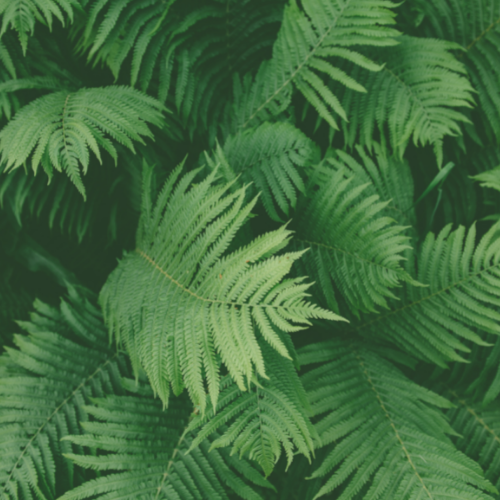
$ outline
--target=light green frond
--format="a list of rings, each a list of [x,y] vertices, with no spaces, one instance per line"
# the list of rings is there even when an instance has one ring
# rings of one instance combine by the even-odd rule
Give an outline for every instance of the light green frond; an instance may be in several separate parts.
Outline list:
[[[480,182],[481,187],[490,188],[500,191],[500,166],[495,168],[474,176],[473,179]]]
[[[500,76],[500,0],[438,0],[431,2],[424,0],[418,0],[411,3],[423,13],[424,19],[417,32],[427,36],[451,41],[460,45],[463,49],[463,53],[459,55],[461,61],[465,64],[473,85],[478,94],[480,106],[479,111],[485,124],[487,134],[498,143],[500,139],[500,94],[498,88],[498,84]]]
[[[409,248],[409,238],[404,235],[404,227],[395,225],[393,219],[382,213],[389,205],[389,201],[381,202],[366,173],[358,179],[343,163],[354,165],[354,160],[344,153],[339,153],[340,161],[336,159],[329,160],[329,166],[318,167],[313,175],[308,197],[304,197],[299,204],[295,223],[296,233],[293,240],[297,249],[311,247],[302,260],[306,273],[314,278],[316,284],[314,291],[321,294],[329,308],[335,311],[343,310],[338,303],[345,304],[353,314],[376,310],[377,306],[388,309],[387,298],[396,298],[391,289],[405,282],[416,284],[401,265],[404,251]]]
[[[0,498],[7,500],[24,500],[36,498],[54,498],[66,489],[78,483],[79,476],[70,462],[59,460],[62,453],[76,452],[79,448],[66,441],[59,440],[68,434],[81,434],[78,420],[85,421],[87,416],[84,406],[93,397],[100,397],[109,392],[120,392],[120,370],[125,368],[124,359],[107,347],[107,336],[98,311],[88,300],[71,292],[70,300],[62,302],[59,309],[35,301],[35,310],[30,321],[18,323],[29,335],[17,335],[13,338],[17,348],[8,348],[0,381],[0,456]]]
[[[254,196],[256,192],[260,192],[263,204],[268,214],[273,220],[283,222],[281,213],[288,217],[296,205],[298,192],[304,193],[304,168],[316,163],[319,159],[319,149],[306,135],[289,123],[283,122],[277,123],[265,123],[255,129],[248,130],[235,136],[230,136],[225,142],[222,148],[218,147],[213,156],[213,160],[207,158],[211,167],[220,166],[221,172],[228,182],[233,180],[235,176],[240,176],[241,182],[246,183],[252,183],[248,190],[248,196]]]
[[[385,499],[412,500],[421,499],[444,500],[485,500],[493,498],[484,492],[496,493],[496,489],[485,479],[479,465],[455,449],[446,434],[453,432],[445,418],[435,407],[451,407],[447,400],[412,382],[387,361],[358,342],[335,340],[305,347],[299,351],[299,359],[303,365],[314,365],[302,378],[311,403],[313,415],[317,416],[316,428],[324,446],[328,446],[329,453],[311,476],[325,478],[323,486],[315,498],[323,497],[333,491],[337,500],[360,499],[366,500]]]
[[[85,406],[85,410],[95,419],[83,423],[85,434],[66,437],[64,442],[70,442],[77,446],[99,450],[99,454],[66,453],[65,456],[84,468],[100,471],[100,477],[89,481],[63,495],[59,500],[81,500],[87,498],[108,498],[156,500],[163,499],[188,500],[228,500],[236,496],[248,500],[262,500],[262,496],[256,491],[255,486],[272,487],[248,461],[232,457],[227,450],[214,450],[209,452],[210,445],[217,435],[202,442],[199,447],[187,454],[194,437],[187,431],[188,421],[192,408],[188,399],[183,397],[172,400],[167,412],[163,408],[160,400],[153,398],[152,392],[147,396],[111,396],[93,399],[94,406]]]
[[[388,133],[389,142],[394,152],[401,158],[411,138],[415,145],[424,146],[428,144],[433,145],[440,167],[443,159],[442,143],[445,136],[455,136],[461,134],[460,123],[469,121],[459,108],[470,108],[473,104],[473,90],[466,76],[466,69],[451,51],[460,47],[451,42],[402,36],[398,40],[400,45],[375,50],[369,53],[379,62],[385,63],[383,69],[377,73],[367,71],[352,64],[343,68],[369,90],[365,94],[342,88],[337,84],[331,88],[342,96],[340,100],[349,118],[349,123],[343,122],[342,126],[344,130],[347,144],[351,147],[357,142],[371,148],[377,135],[384,135]]]
[[[420,248],[417,264],[418,272],[416,279],[429,287],[408,287],[401,302],[389,312],[372,318],[368,318],[354,327],[361,335],[374,339],[384,339],[421,359],[431,361],[443,367],[447,361],[465,361],[459,352],[466,353],[471,351],[461,339],[485,346],[489,345],[476,333],[476,329],[496,335],[500,334],[500,314],[497,309],[500,304],[500,252],[499,223],[497,223],[476,243],[476,229],[473,225],[467,233],[463,226],[451,233],[451,225],[446,226],[437,236],[430,232]]]
[[[287,467],[291,464],[294,454],[301,453],[310,461],[314,451],[313,439],[316,435],[306,412],[308,405],[305,393],[292,362],[282,357],[268,346],[261,345],[269,379],[254,380],[247,391],[242,392],[230,377],[225,377],[221,382],[221,392],[218,404],[215,410],[210,407],[205,416],[197,415],[192,421],[189,428],[194,431],[200,429],[192,443],[191,449],[197,446],[207,437],[220,430],[223,426],[228,425],[228,429],[211,444],[211,449],[232,446],[231,454],[238,454],[258,462],[268,477],[280,457],[283,446],[286,453]]]
[[[341,0],[334,2],[327,0],[301,0],[302,10],[297,6],[296,0],[292,0],[285,10],[281,28],[274,46],[272,59],[262,65],[251,88],[237,109],[235,129],[254,126],[267,118],[270,109],[278,102],[282,101],[286,102],[293,86],[298,89],[306,99],[333,128],[339,129],[334,117],[338,115],[346,121],[347,115],[337,96],[325,85],[325,79],[338,81],[341,85],[359,92],[366,92],[365,88],[353,78],[331,62],[331,57],[349,61],[370,71],[380,71],[382,67],[359,53],[359,47],[368,46],[389,46],[397,43],[394,37],[400,33],[388,26],[394,24],[394,14],[390,9],[396,6],[392,1],[382,0]]]
[[[89,148],[101,162],[100,147],[104,149],[116,160],[116,149],[108,137],[134,151],[133,140],[143,142],[142,136],[152,137],[148,122],[161,128],[163,124],[162,113],[163,107],[158,101],[129,87],[110,86],[101,88],[81,89],[73,93],[65,91],[56,92],[39,98],[22,108],[15,116],[0,132],[0,144],[1,160],[5,165],[6,170],[18,168],[32,155],[31,162],[35,174],[40,163],[51,178],[53,168],[65,172],[81,193],[85,196],[85,189],[81,179],[80,169],[86,174],[89,164]]]
[[[0,33],[1,38],[6,31],[10,27],[17,31],[24,53],[26,53],[29,36],[33,35],[35,23],[37,19],[47,24],[51,30],[54,16],[64,25],[66,15],[72,23],[74,15],[74,10],[81,10],[78,0],[0,0],[0,14],[2,17],[2,25]]]
[[[204,413],[206,399],[205,380],[214,406],[217,402],[221,360],[242,391],[246,390],[245,378],[249,384],[256,373],[265,379],[266,371],[256,332],[283,356],[289,357],[288,350],[275,332],[272,324],[287,332],[304,329],[312,317],[339,321],[338,316],[305,301],[307,286],[301,285],[303,278],[283,280],[303,251],[275,255],[288,243],[291,233],[284,227],[256,238],[249,244],[231,253],[225,251],[250,214],[256,200],[244,206],[245,187],[229,194],[230,184],[215,184],[217,170],[197,184],[191,184],[198,171],[193,171],[178,179],[183,165],[179,165],[167,181],[154,207],[146,184],[144,208],[139,225],[135,251],[127,253],[101,290],[100,300],[111,335],[126,346],[136,370],[141,365],[147,373],[151,384],[166,406],[170,384],[177,395],[186,386],[193,401]]]

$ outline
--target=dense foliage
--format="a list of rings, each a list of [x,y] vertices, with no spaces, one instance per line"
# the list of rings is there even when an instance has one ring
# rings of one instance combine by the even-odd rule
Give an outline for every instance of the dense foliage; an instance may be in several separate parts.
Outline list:
[[[485,500],[500,496],[500,0],[130,0],[0,0],[0,499],[297,500]]]

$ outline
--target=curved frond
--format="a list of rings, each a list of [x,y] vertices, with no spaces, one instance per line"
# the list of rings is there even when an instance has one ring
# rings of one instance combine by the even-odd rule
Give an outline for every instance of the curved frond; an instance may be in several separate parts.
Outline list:
[[[210,449],[232,446],[231,454],[238,454],[258,462],[267,476],[272,472],[276,463],[281,455],[281,447],[285,449],[288,467],[291,463],[295,453],[301,453],[310,461],[314,451],[313,439],[316,435],[307,415],[308,403],[305,393],[292,362],[282,357],[268,346],[263,345],[262,349],[269,380],[255,379],[248,391],[242,392],[230,377],[225,377],[221,382],[221,395],[216,409],[209,408],[204,416],[198,415],[192,420],[189,429],[194,430],[200,429],[192,443],[191,449],[199,445],[206,438],[226,425],[230,426],[216,439],[212,442]]]
[[[448,135],[455,136],[461,134],[460,123],[469,121],[459,108],[470,108],[474,102],[473,97],[473,90],[466,76],[467,72],[465,66],[450,52],[460,47],[451,42],[427,38],[423,39],[405,36],[396,39],[400,42],[397,46],[378,49],[370,53],[377,62],[385,63],[383,69],[376,73],[351,65],[344,70],[368,90],[365,94],[335,86],[333,92],[342,93],[341,102],[350,121],[342,123],[347,144],[351,147],[356,143],[372,148],[375,134],[384,135],[388,132],[391,148],[401,159],[410,139],[415,145],[424,146],[428,144],[433,146],[440,166],[443,158],[443,138]]]
[[[340,160],[328,159],[329,166],[317,169],[312,178],[309,196],[303,198],[299,204],[295,224],[296,234],[293,240],[297,248],[312,248],[302,261],[307,273],[312,276],[317,284],[314,290],[322,295],[329,308],[338,312],[340,299],[355,316],[360,311],[375,311],[377,306],[388,309],[387,298],[397,298],[390,289],[399,286],[404,282],[417,284],[401,265],[404,251],[409,248],[409,238],[405,236],[403,227],[395,225],[393,219],[382,213],[389,205],[389,201],[381,202],[370,182],[365,183],[367,174],[358,179],[343,163],[354,165],[354,160],[344,153],[338,152]]]
[[[480,183],[481,187],[490,188],[500,191],[500,166],[477,175],[472,178]]]
[[[447,400],[412,382],[386,360],[359,343],[339,340],[304,347],[298,353],[302,365],[316,365],[302,377],[312,408],[313,415],[317,416],[316,428],[324,446],[328,446],[329,453],[311,476],[325,478],[323,486],[315,498],[320,498],[334,491],[336,500],[361,499],[371,500],[390,498],[401,500],[425,499],[440,500],[487,500],[493,498],[484,492],[497,492],[490,482],[484,479],[482,470],[475,462],[456,450],[446,434],[453,432],[446,420],[435,408],[452,406]]]
[[[79,500],[87,498],[108,498],[156,500],[163,498],[182,500],[228,500],[235,495],[246,500],[263,500],[254,485],[270,488],[270,484],[246,461],[233,457],[225,450],[214,450],[209,452],[210,444],[214,437],[206,440],[198,447],[187,454],[194,436],[186,429],[192,408],[187,398],[175,398],[166,412],[162,407],[161,401],[154,399],[151,390],[149,395],[125,396],[111,396],[93,399],[94,405],[84,408],[95,420],[82,423],[85,434],[65,437],[76,446],[99,450],[98,454],[89,455],[70,453],[64,455],[82,467],[101,471],[99,478],[89,481],[63,495],[59,500]]]
[[[13,338],[17,348],[6,347],[8,358],[4,358],[2,376],[0,380],[0,456],[0,498],[7,500],[21,500],[37,498],[53,498],[80,480],[79,475],[71,463],[61,460],[61,455],[79,449],[68,442],[59,440],[70,433],[80,434],[78,420],[84,421],[88,418],[84,407],[91,397],[99,397],[109,392],[120,392],[120,370],[127,368],[122,357],[108,348],[106,332],[98,310],[87,300],[72,293],[70,300],[62,302],[59,310],[37,301],[30,321],[18,323],[30,335],[17,335]]]
[[[156,100],[128,87],[111,86],[101,88],[81,89],[73,93],[65,91],[56,92],[39,98],[22,108],[15,116],[0,132],[0,144],[1,160],[7,170],[18,168],[31,156],[32,167],[35,173],[40,163],[51,178],[53,168],[65,172],[81,193],[85,196],[85,189],[80,176],[80,169],[86,174],[89,164],[89,148],[101,163],[100,147],[107,151],[116,161],[117,157],[116,149],[110,138],[125,146],[134,152],[133,140],[143,142],[142,136],[153,137],[147,122],[161,128],[163,124],[162,114],[163,106]]]
[[[2,16],[2,24],[0,32],[0,39],[9,27],[17,31],[24,54],[26,52],[29,38],[34,32],[35,21],[38,19],[44,21],[51,29],[54,16],[64,25],[66,15],[72,23],[74,15],[74,10],[82,10],[78,0],[0,0],[0,16]]]
[[[206,157],[213,169],[219,163],[222,174],[227,181],[232,181],[236,175],[241,175],[241,181],[245,183],[253,183],[248,190],[248,196],[254,196],[256,191],[260,193],[264,207],[269,215],[273,220],[283,222],[281,213],[288,217],[296,205],[298,192],[304,193],[304,168],[314,164],[319,160],[319,149],[304,133],[287,122],[270,123],[266,122],[255,129],[247,130],[235,136],[229,136],[222,148],[217,147],[212,160]]]
[[[324,78],[331,79],[358,92],[366,92],[365,88],[348,74],[331,63],[331,57],[349,61],[370,71],[380,71],[382,67],[358,52],[359,47],[395,45],[398,32],[389,26],[395,23],[394,14],[390,9],[397,5],[388,0],[339,0],[335,2],[328,0],[301,0],[302,10],[297,6],[296,0],[291,0],[285,11],[277,40],[274,44],[272,59],[262,64],[251,88],[247,89],[246,95],[234,110],[236,114],[234,128],[238,129],[257,125],[269,116],[269,111],[279,103],[275,112],[288,106],[291,93],[294,86],[333,128],[339,129],[334,116],[338,115],[346,121],[347,115],[337,97],[324,82]]]
[[[476,229],[473,225],[466,234],[463,225],[451,233],[451,225],[446,226],[437,237],[430,232],[420,248],[417,264],[418,269],[417,280],[429,287],[408,287],[400,304],[387,313],[368,319],[354,327],[362,336],[388,341],[419,358],[444,366],[447,361],[465,361],[459,352],[471,352],[461,339],[485,346],[489,345],[476,333],[476,329],[496,335],[500,334],[500,314],[497,309],[500,304],[500,223],[496,223],[476,244]]]
[[[136,250],[128,253],[109,277],[101,292],[100,300],[111,335],[126,346],[135,368],[142,366],[147,373],[152,387],[167,405],[170,384],[177,395],[186,386],[194,403],[204,412],[206,399],[205,378],[214,407],[218,399],[221,360],[241,391],[246,390],[245,378],[249,384],[256,373],[266,378],[264,362],[257,337],[260,336],[282,355],[289,358],[288,350],[273,329],[272,324],[286,332],[301,330],[310,323],[308,318],[342,319],[336,315],[305,301],[308,284],[302,283],[303,278],[283,280],[292,265],[304,252],[276,253],[288,243],[291,233],[284,227],[256,238],[249,244],[231,253],[224,253],[248,217],[257,199],[244,206],[245,187],[229,194],[230,184],[215,185],[217,170],[196,185],[190,185],[198,171],[189,172],[177,182],[182,168],[182,163],[172,173],[153,206],[146,181],[142,213],[137,234]]]
[[[433,37],[451,41],[457,43],[464,49],[460,59],[466,66],[473,85],[478,94],[480,106],[480,112],[486,124],[490,124],[486,129],[495,140],[500,143],[500,89],[498,84],[500,76],[500,0],[438,0],[431,2],[424,0],[417,0],[411,4],[420,10],[424,18],[417,32]]]

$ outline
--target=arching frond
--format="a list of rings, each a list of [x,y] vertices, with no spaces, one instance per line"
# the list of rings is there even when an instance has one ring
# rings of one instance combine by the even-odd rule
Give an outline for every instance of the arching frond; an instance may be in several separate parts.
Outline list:
[[[24,53],[26,53],[29,38],[34,32],[35,20],[40,19],[51,28],[54,16],[64,25],[66,15],[72,23],[74,15],[74,10],[81,10],[78,0],[0,0],[0,14],[2,17],[2,24],[0,32],[0,39],[9,27],[16,29]]]
[[[349,61],[370,71],[379,71],[383,68],[358,52],[360,46],[395,46],[398,32],[388,26],[394,24],[394,14],[390,9],[396,6],[389,0],[341,0],[334,2],[327,0],[301,0],[302,10],[297,6],[296,0],[291,0],[285,11],[280,31],[273,47],[273,58],[261,66],[253,84],[235,110],[234,127],[238,129],[256,125],[268,117],[269,110],[279,103],[277,110],[281,111],[288,106],[291,92],[294,86],[333,128],[338,129],[334,115],[338,115],[346,121],[347,115],[337,97],[325,84],[324,77],[337,81],[344,86],[359,92],[366,92],[365,88],[348,74],[331,63],[331,57]]]
[[[229,254],[225,253],[235,234],[249,216],[256,199],[244,207],[245,187],[229,195],[230,184],[215,185],[217,170],[196,185],[191,184],[198,171],[189,172],[177,182],[182,168],[182,163],[172,173],[153,206],[146,177],[142,214],[137,234],[136,250],[128,253],[109,277],[101,292],[100,301],[111,334],[126,346],[136,371],[141,365],[147,373],[152,387],[167,405],[170,384],[177,395],[186,386],[193,401],[204,414],[206,398],[205,378],[213,405],[217,405],[221,360],[241,391],[246,389],[245,378],[249,384],[256,373],[266,379],[266,371],[258,339],[259,335],[284,357],[290,357],[287,348],[274,331],[272,324],[286,332],[300,330],[310,323],[308,318],[342,319],[336,315],[305,301],[308,284],[302,283],[303,278],[283,280],[294,262],[304,251],[274,255],[289,242],[290,232],[284,227],[260,236],[247,245]]]
[[[473,85],[478,94],[481,114],[488,125],[487,130],[496,141],[500,143],[500,89],[498,84],[500,76],[500,0],[438,0],[431,2],[424,0],[417,0],[411,4],[420,10],[423,15],[423,19],[417,33],[436,38],[452,41],[462,46],[464,50],[460,57],[466,66]]]
[[[370,54],[378,63],[386,63],[380,72],[375,73],[351,64],[343,69],[369,91],[363,94],[335,84],[333,92],[341,95],[340,101],[350,121],[342,123],[347,144],[351,147],[357,142],[372,148],[376,132],[383,137],[388,131],[390,147],[401,159],[410,139],[417,145],[433,145],[440,166],[443,158],[443,138],[448,135],[455,136],[461,134],[460,123],[469,121],[460,110],[461,107],[470,108],[474,102],[472,88],[466,76],[467,72],[464,65],[450,52],[460,47],[454,43],[427,38],[423,39],[406,36],[398,37],[399,45],[375,50]]]
[[[22,108],[8,124],[0,132],[0,142],[1,162],[5,163],[5,170],[18,168],[32,155],[31,162],[35,174],[40,162],[50,179],[53,169],[64,171],[82,194],[85,195],[85,189],[80,176],[80,167],[85,175],[89,165],[89,148],[101,163],[100,146],[117,161],[116,149],[109,137],[128,148],[134,153],[133,140],[143,142],[142,136],[152,137],[148,122],[160,128],[164,125],[162,117],[163,106],[156,100],[128,87],[110,86],[101,88],[81,89],[73,93],[65,91],[56,92],[39,98]]]
[[[191,445],[191,449],[198,446],[204,439],[228,424],[229,428],[223,431],[221,436],[212,442],[210,449],[232,446],[231,454],[238,453],[258,462],[267,476],[272,472],[276,463],[280,457],[282,445],[286,453],[287,467],[291,464],[295,453],[302,453],[310,462],[314,449],[313,438],[317,436],[307,416],[308,403],[305,393],[292,362],[282,357],[268,346],[263,345],[262,349],[269,380],[255,379],[248,391],[242,392],[228,375],[221,382],[221,392],[219,402],[214,411],[211,407],[204,416],[198,415],[192,420],[189,428],[194,431],[201,427]]]
[[[496,309],[500,304],[500,241],[498,237],[500,226],[498,222],[486,233],[476,246],[476,229],[473,225],[467,233],[463,226],[451,233],[451,225],[446,226],[437,237],[430,232],[420,248],[417,265],[418,269],[417,280],[429,287],[408,287],[401,302],[389,312],[372,318],[368,318],[354,327],[359,333],[370,338],[388,341],[419,358],[444,366],[447,361],[465,361],[459,352],[471,352],[462,339],[484,346],[488,344],[476,333],[476,329],[496,335],[500,334],[500,314]]]
[[[228,137],[222,148],[217,147],[212,160],[207,156],[207,160],[213,169],[218,163],[221,167],[221,172],[227,181],[232,181],[236,175],[241,174],[241,181],[254,183],[248,188],[248,196],[254,196],[256,191],[260,192],[265,209],[273,220],[283,222],[281,214],[289,218],[291,209],[295,208],[297,200],[297,192],[305,193],[303,168],[316,163],[319,159],[318,147],[304,134],[292,125],[286,122],[270,123],[266,122],[255,129],[251,129],[235,136]]]
[[[312,248],[302,261],[308,275],[312,276],[317,284],[314,289],[317,295],[321,293],[329,308],[339,312],[339,298],[355,316],[360,311],[375,311],[377,306],[388,308],[387,298],[397,298],[390,290],[404,282],[417,284],[401,266],[402,252],[409,248],[409,238],[404,235],[404,228],[393,224],[394,220],[380,213],[389,205],[389,201],[381,202],[377,194],[373,194],[374,186],[366,182],[367,173],[358,178],[343,165],[344,161],[330,160],[328,167],[318,168],[311,181],[310,196],[302,199],[298,206],[295,224],[296,234],[293,240],[296,248]],[[354,160],[344,153],[339,153],[340,158],[353,165]],[[373,192],[369,195],[365,192],[369,189]],[[312,187],[319,188],[315,192]]]
[[[481,187],[490,188],[500,191],[500,166],[477,175],[472,178],[480,183]]]
[[[85,421],[87,416],[84,406],[93,397],[100,397],[109,392],[120,392],[120,370],[125,369],[124,359],[108,348],[106,332],[98,311],[88,300],[71,292],[70,300],[62,302],[59,310],[37,301],[30,321],[18,323],[30,335],[16,335],[14,339],[17,348],[7,348],[7,357],[3,362],[3,372],[0,381],[0,456],[0,499],[24,500],[36,498],[53,498],[79,482],[80,478],[72,463],[61,459],[63,452],[78,451],[77,447],[60,439],[70,433],[80,434],[78,420]]]
[[[360,343],[340,340],[306,346],[298,352],[302,365],[316,365],[302,377],[312,408],[313,415],[317,416],[316,426],[323,445],[328,447],[329,453],[311,476],[325,478],[325,483],[315,498],[321,498],[333,491],[337,500],[394,498],[400,500],[421,499],[446,500],[450,498],[465,500],[485,500],[493,498],[484,492],[496,493],[496,489],[483,476],[482,470],[475,462],[456,450],[446,434],[453,432],[443,415],[435,408],[451,406],[447,400],[412,382],[386,360]]]
[[[210,443],[216,436],[206,440],[197,448],[186,455],[194,436],[187,430],[188,421],[192,408],[188,398],[174,398],[166,412],[162,407],[161,401],[154,398],[149,386],[146,390],[139,388],[139,395],[129,396],[111,396],[93,399],[94,405],[84,407],[95,419],[81,424],[87,433],[64,438],[80,447],[88,447],[99,450],[99,454],[66,453],[66,457],[82,467],[101,471],[100,477],[89,481],[63,495],[59,500],[78,500],[87,498],[156,499],[165,498],[181,500],[228,500],[236,496],[248,500],[262,500],[254,485],[270,488],[270,484],[247,461],[231,456],[227,450],[216,450],[209,452]]]

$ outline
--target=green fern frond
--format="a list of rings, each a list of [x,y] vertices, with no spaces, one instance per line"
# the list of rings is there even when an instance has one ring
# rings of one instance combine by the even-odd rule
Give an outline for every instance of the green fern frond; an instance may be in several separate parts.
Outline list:
[[[500,166],[495,168],[474,176],[473,179],[480,182],[481,187],[490,188],[500,191]]]
[[[85,189],[81,179],[80,168],[86,173],[90,162],[89,148],[101,163],[100,146],[117,161],[117,150],[108,136],[135,152],[132,140],[143,142],[142,136],[153,137],[147,122],[161,128],[164,124],[162,117],[163,106],[156,100],[128,87],[111,86],[102,88],[81,89],[73,93],[65,91],[56,92],[40,98],[23,107],[16,115],[0,132],[0,142],[1,162],[5,164],[5,171],[17,168],[27,161],[32,153],[31,163],[35,174],[40,162],[50,179],[53,169],[64,171],[85,198]]]
[[[443,159],[442,143],[445,136],[455,136],[461,134],[460,122],[468,122],[468,118],[456,108],[470,108],[474,102],[471,85],[465,76],[467,72],[465,66],[450,52],[460,47],[456,44],[446,41],[403,36],[398,38],[399,46],[378,49],[369,54],[377,61],[385,63],[383,69],[377,73],[367,71],[352,64],[343,69],[368,90],[365,94],[342,88],[338,85],[333,86],[333,92],[341,95],[340,100],[350,121],[342,123],[347,145],[351,147],[357,142],[372,148],[375,132],[383,137],[388,131],[390,146],[401,159],[410,139],[417,145],[432,144],[440,167]]]
[[[394,14],[390,9],[397,5],[387,0],[341,0],[334,2],[327,0],[302,0],[300,10],[295,0],[291,0],[285,11],[278,38],[273,47],[273,58],[262,65],[251,88],[236,112],[236,129],[256,125],[268,118],[269,108],[281,101],[288,105],[290,94],[295,87],[317,111],[322,118],[335,129],[339,128],[333,116],[338,114],[342,119],[347,120],[347,115],[337,97],[323,81],[324,77],[337,81],[342,85],[358,92],[366,92],[365,88],[353,78],[330,62],[332,57],[349,61],[370,71],[379,71],[383,68],[357,51],[360,46],[388,46],[397,44],[395,37],[400,33],[388,26],[394,24]]]
[[[280,212],[289,218],[291,209],[295,208],[297,200],[297,192],[304,193],[304,168],[316,163],[319,159],[319,149],[306,135],[289,123],[283,122],[277,123],[265,123],[255,129],[247,130],[240,134],[228,137],[222,148],[217,147],[212,160],[207,157],[210,167],[220,165],[222,174],[228,182],[233,180],[236,175],[240,175],[241,182],[253,183],[248,190],[248,195],[253,196],[256,190],[261,193],[263,205],[270,217],[276,221],[283,222]]]
[[[418,0],[411,3],[420,10],[425,18],[419,28],[418,32],[434,38],[438,38],[455,42],[463,47],[463,53],[460,58],[466,66],[473,85],[478,94],[480,106],[479,112],[487,126],[485,131],[494,140],[500,143],[500,93],[498,87],[498,83],[500,76],[500,0],[438,0],[430,3],[425,0]]]
[[[33,35],[35,23],[37,19],[45,23],[52,29],[52,22],[54,17],[58,19],[64,25],[66,15],[73,23],[74,10],[82,10],[78,0],[0,0],[0,14],[2,17],[2,26],[0,32],[0,39],[9,27],[17,31],[24,55],[26,53],[29,37]]]
[[[309,461],[314,453],[313,439],[316,435],[306,412],[308,405],[307,398],[292,362],[279,355],[268,346],[262,344],[262,349],[269,380],[253,380],[250,390],[242,392],[228,375],[221,382],[221,392],[219,402],[215,410],[209,408],[205,416],[197,415],[188,428],[193,431],[201,428],[191,445],[191,449],[197,446],[206,438],[225,425],[230,426],[222,435],[212,442],[210,449],[232,446],[231,454],[239,453],[240,457],[245,456],[258,462],[267,477],[272,471],[281,454],[281,447],[284,446],[288,467],[297,452],[306,456]]]
[[[120,392],[120,371],[125,370],[124,358],[108,349],[106,334],[99,312],[88,300],[71,292],[70,300],[62,302],[60,308],[56,309],[37,301],[30,321],[18,323],[30,335],[16,335],[14,339],[17,348],[6,348],[7,352],[0,381],[0,456],[0,498],[16,500],[38,498],[53,498],[80,480],[71,462],[60,461],[61,454],[79,450],[69,443],[60,439],[70,433],[79,435],[78,419],[85,421],[87,417],[84,407],[91,397],[101,396],[109,392]]]
[[[154,499],[166,498],[180,500],[228,500],[235,495],[246,500],[263,500],[256,490],[255,485],[267,488],[273,488],[247,461],[234,458],[225,450],[209,451],[211,440],[205,440],[199,447],[187,454],[194,436],[187,431],[188,421],[192,408],[188,399],[183,397],[172,400],[167,412],[162,407],[161,401],[153,398],[152,392],[146,397],[146,391],[139,391],[144,395],[132,396],[111,396],[93,399],[94,405],[84,408],[95,420],[81,423],[87,433],[64,438],[78,446],[99,450],[98,454],[89,455],[70,453],[64,455],[82,467],[101,471],[100,477],[89,481],[63,495],[59,500],[79,500],[87,498]]]
[[[335,340],[305,347],[298,352],[302,365],[316,365],[302,377],[312,408],[312,413],[317,416],[316,428],[324,446],[328,446],[329,453],[311,477],[326,477],[325,483],[315,498],[320,498],[334,491],[336,500],[388,498],[402,500],[424,499],[443,500],[485,500],[493,498],[483,492],[496,493],[496,489],[485,479],[479,465],[455,449],[446,434],[453,432],[446,420],[435,408],[452,406],[447,400],[412,382],[387,361],[358,342]]]
[[[409,238],[405,236],[403,227],[395,225],[393,219],[380,213],[389,206],[389,201],[379,201],[379,196],[373,193],[374,187],[367,180],[366,173],[360,180],[343,165],[344,161],[353,165],[354,160],[344,153],[339,153],[339,157],[345,161],[329,160],[330,166],[319,169],[313,174],[309,196],[303,198],[299,204],[295,224],[296,234],[293,240],[297,249],[312,248],[302,261],[307,274],[312,276],[317,284],[313,290],[323,297],[330,309],[339,312],[339,295],[351,312],[357,316],[360,312],[375,311],[377,306],[389,309],[386,298],[396,298],[390,289],[399,286],[404,282],[418,285],[400,264],[403,259],[402,252],[409,248]],[[365,192],[369,189],[373,190],[369,195]]]
[[[176,183],[182,170],[182,163],[172,173],[153,207],[146,176],[142,213],[137,234],[136,250],[128,253],[109,277],[101,292],[100,300],[111,335],[126,346],[136,370],[142,366],[147,373],[152,387],[167,405],[170,383],[176,395],[186,386],[193,401],[204,414],[206,398],[204,378],[214,407],[218,399],[221,360],[241,391],[246,390],[245,377],[249,384],[255,373],[267,378],[257,333],[283,356],[289,357],[288,350],[271,325],[287,332],[300,330],[310,323],[308,318],[342,319],[336,315],[304,301],[309,284],[302,284],[303,278],[282,280],[303,251],[274,255],[288,243],[291,233],[284,227],[256,238],[248,245],[228,254],[224,253],[256,203],[256,199],[244,207],[245,187],[227,195],[231,184],[215,185],[217,170],[213,172],[200,183],[190,186],[198,171],[189,172]]]
[[[452,392],[449,399],[457,406],[447,411],[446,415],[453,429],[459,435],[454,440],[458,449],[480,464],[485,472],[485,477],[493,483],[498,490],[500,487],[500,406],[496,403],[486,408],[465,399]]]
[[[374,339],[384,339],[421,359],[431,361],[442,367],[448,361],[466,361],[457,351],[471,352],[461,339],[485,346],[489,345],[476,333],[476,329],[496,335],[500,334],[500,313],[496,311],[500,303],[499,291],[500,281],[500,223],[497,223],[484,235],[476,246],[476,228],[472,225],[467,234],[463,225],[451,233],[451,224],[447,226],[436,236],[430,232],[423,243],[418,256],[418,281],[429,286],[424,288],[408,287],[401,304],[389,312],[370,319],[354,327],[361,335]]]

